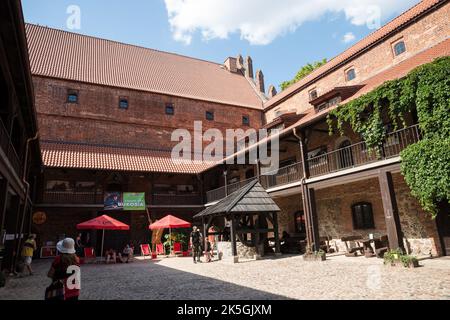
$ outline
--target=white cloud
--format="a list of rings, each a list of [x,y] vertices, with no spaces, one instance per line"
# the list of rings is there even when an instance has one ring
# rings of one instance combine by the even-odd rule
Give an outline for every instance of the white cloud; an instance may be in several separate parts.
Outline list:
[[[195,33],[199,31],[204,40],[217,39],[226,39],[231,33],[239,33],[242,38],[256,45],[263,45],[268,44],[276,38],[289,32],[293,32],[305,22],[319,19],[326,13],[338,14],[343,13],[349,22],[358,26],[365,25],[369,28],[375,28],[380,26],[379,20],[384,20],[393,14],[399,13],[418,2],[418,0],[405,0],[399,1],[385,0],[256,0],[165,0],[169,21],[175,40],[190,44]]]
[[[356,37],[355,36],[352,32],[347,32],[343,37],[342,41],[345,43],[349,43],[355,40]]]

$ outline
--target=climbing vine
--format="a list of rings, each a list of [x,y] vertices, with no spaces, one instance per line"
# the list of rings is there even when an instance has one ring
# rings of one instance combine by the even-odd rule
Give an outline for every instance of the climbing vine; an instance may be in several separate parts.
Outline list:
[[[435,216],[441,202],[450,201],[450,57],[442,57],[415,69],[403,78],[386,82],[374,90],[331,111],[327,118],[330,134],[336,130],[342,134],[344,123],[349,124],[354,131],[362,136],[369,148],[376,148],[382,144],[386,135],[383,117],[388,117],[396,129],[406,126],[405,117],[407,113],[416,112],[419,126],[423,139],[418,143],[410,145],[401,152],[402,163],[401,168],[406,182],[411,189],[413,195],[418,198],[423,208]]]

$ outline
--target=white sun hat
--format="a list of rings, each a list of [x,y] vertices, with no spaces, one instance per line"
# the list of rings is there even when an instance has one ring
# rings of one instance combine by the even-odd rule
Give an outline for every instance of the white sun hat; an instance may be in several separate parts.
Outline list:
[[[58,251],[61,253],[66,254],[73,254],[76,252],[75,249],[75,241],[71,238],[65,238],[65,239],[58,242],[56,246]]]

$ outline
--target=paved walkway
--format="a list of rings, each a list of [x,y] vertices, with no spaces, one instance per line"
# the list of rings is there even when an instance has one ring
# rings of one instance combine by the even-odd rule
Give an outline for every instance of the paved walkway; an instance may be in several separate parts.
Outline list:
[[[265,299],[438,299],[450,299],[450,259],[444,258],[421,261],[422,267],[414,269],[384,267],[380,259],[352,258],[341,256],[330,257],[326,262],[304,262],[301,256],[284,256],[277,259],[270,259],[232,264],[224,262],[193,264],[191,258],[168,258],[157,261],[142,261],[129,264],[105,265],[83,265],[82,270],[82,288],[81,299]],[[49,261],[36,261],[34,266],[36,274],[30,277],[9,279],[6,288],[0,288],[0,299],[42,299],[45,288],[50,282],[45,276],[49,266]]]

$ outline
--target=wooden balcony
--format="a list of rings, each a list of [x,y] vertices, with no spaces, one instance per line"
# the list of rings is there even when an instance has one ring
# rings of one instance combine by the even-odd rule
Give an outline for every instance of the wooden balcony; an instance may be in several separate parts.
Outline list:
[[[148,204],[152,205],[171,205],[176,206],[203,205],[203,199],[199,193],[195,193],[191,194],[153,194],[151,203]]]
[[[211,203],[219,200],[225,198],[227,194],[228,195],[238,190],[250,182],[258,178],[254,177],[249,179],[230,184],[225,187],[225,186],[215,189],[211,190],[206,193],[207,203]]]
[[[315,177],[336,172],[343,170],[394,157],[399,156],[401,151],[411,144],[418,142],[420,139],[418,125],[414,125],[388,134],[385,140],[379,148],[369,149],[364,141],[312,158],[307,161],[307,165],[309,170],[309,177]]]
[[[399,156],[401,151],[411,144],[418,142],[420,139],[420,135],[418,125],[414,125],[388,134],[385,140],[379,148],[375,149],[369,149],[364,142],[360,142],[341,149],[332,151],[322,155],[309,159],[306,164],[309,170],[309,178],[311,178],[333,173],[343,170]],[[271,174],[262,175],[260,179],[262,186],[266,189],[287,185],[301,180],[304,176],[302,162],[298,162],[281,168]],[[226,194],[225,187],[218,188],[207,192],[207,202],[209,203],[217,201],[240,188],[250,181],[257,178],[256,177],[249,180],[242,181],[228,186]]]
[[[65,204],[65,205],[69,204],[92,205],[99,205],[103,204],[103,193],[88,192],[66,191],[50,191],[48,190],[43,193],[41,202],[44,204]]]

